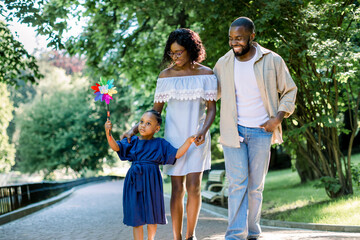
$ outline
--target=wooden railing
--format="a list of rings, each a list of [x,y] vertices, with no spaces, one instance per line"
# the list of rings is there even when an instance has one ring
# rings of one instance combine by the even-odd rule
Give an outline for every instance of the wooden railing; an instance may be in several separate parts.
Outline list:
[[[59,194],[76,186],[87,183],[98,181],[115,180],[121,178],[116,176],[103,176],[101,177],[83,178],[71,181],[63,182],[59,182],[45,181],[37,183],[31,183],[15,185],[4,186],[0,187],[0,215],[7,213],[26,206],[30,204],[34,203],[50,198]]]

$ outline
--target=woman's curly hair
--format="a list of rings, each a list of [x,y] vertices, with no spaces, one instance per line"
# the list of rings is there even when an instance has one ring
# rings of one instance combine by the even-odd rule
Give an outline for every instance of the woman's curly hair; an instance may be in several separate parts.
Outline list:
[[[171,57],[167,54],[170,50],[171,45],[175,42],[184,47],[188,53],[190,57],[190,61],[192,62],[196,62],[200,63],[201,62],[205,59],[206,55],[205,49],[199,36],[197,33],[189,29],[183,28],[179,28],[170,33],[164,50],[164,53],[162,62],[165,63],[171,62]]]

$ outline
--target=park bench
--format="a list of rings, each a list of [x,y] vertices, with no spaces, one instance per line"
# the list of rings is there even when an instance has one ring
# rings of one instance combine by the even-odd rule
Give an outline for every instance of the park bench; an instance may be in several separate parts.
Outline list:
[[[209,172],[208,183],[207,183],[205,188],[201,193],[203,201],[210,203],[219,202],[223,206],[227,205],[228,187],[228,181],[225,175],[225,170],[213,170]]]

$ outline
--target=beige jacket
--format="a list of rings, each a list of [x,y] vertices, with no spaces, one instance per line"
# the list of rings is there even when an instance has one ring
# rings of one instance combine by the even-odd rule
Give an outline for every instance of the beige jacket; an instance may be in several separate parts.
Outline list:
[[[253,43],[257,50],[254,68],[257,84],[259,88],[262,100],[269,117],[275,117],[279,111],[286,111],[285,118],[289,117],[293,112],[295,108],[295,103],[297,88],[283,59],[277,54],[267,49],[262,47],[258,43]],[[223,56],[219,59],[214,68],[214,72],[218,80],[218,100],[221,96],[220,125],[220,143],[226,146],[240,148],[240,140],[237,128],[237,114],[235,90],[234,79],[234,54],[232,49]],[[281,125],[273,131],[272,140],[272,144],[277,143],[282,143],[282,130]]]

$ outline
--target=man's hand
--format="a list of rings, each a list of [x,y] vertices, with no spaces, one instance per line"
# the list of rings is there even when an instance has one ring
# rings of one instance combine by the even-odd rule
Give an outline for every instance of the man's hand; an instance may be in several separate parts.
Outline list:
[[[262,128],[266,131],[269,132],[273,132],[279,124],[281,124],[276,117],[273,117],[266,122],[264,124],[260,125],[260,128]]]
[[[258,127],[265,129],[264,130],[268,132],[272,132],[281,124],[285,114],[285,112],[281,111],[279,111],[276,117],[271,117],[268,121]]]

